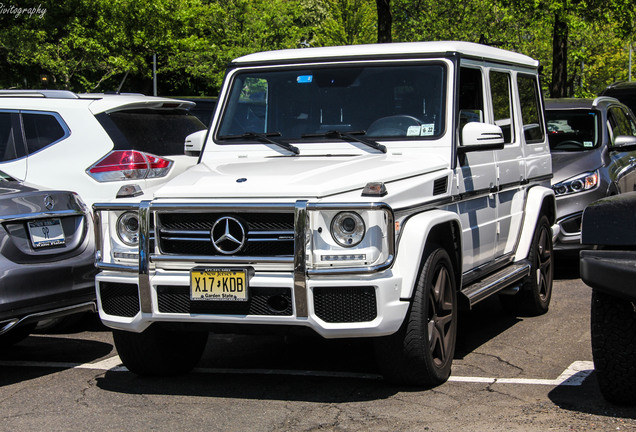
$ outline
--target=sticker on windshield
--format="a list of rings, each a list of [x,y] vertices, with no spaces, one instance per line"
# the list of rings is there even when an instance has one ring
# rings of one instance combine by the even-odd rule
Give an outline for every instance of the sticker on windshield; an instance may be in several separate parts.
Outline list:
[[[425,124],[421,125],[421,136],[429,136],[434,135],[434,124]]]
[[[407,136],[420,136],[420,131],[421,131],[419,126],[409,126],[407,130]]]
[[[583,142],[584,146],[584,147],[589,148],[587,147],[592,147],[594,146],[593,142],[589,141],[585,141]]]
[[[301,84],[306,83],[311,83],[313,79],[313,75],[301,75],[297,77],[297,83]]]

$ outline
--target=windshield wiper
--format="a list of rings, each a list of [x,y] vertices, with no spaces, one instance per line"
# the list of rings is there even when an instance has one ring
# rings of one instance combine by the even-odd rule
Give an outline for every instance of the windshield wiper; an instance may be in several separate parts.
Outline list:
[[[387,150],[385,146],[374,141],[366,138],[360,138],[355,135],[366,135],[366,131],[360,131],[340,132],[335,130],[331,130],[324,133],[306,134],[301,135],[301,138],[310,138],[323,137],[333,139],[339,139],[347,141],[355,141],[382,152],[386,154]]]
[[[282,133],[278,132],[259,133],[253,132],[248,132],[238,135],[231,135],[219,136],[218,139],[223,140],[248,139],[252,139],[267,143],[273,144],[278,146],[284,149],[297,155],[300,153],[298,148],[288,143],[278,140],[272,139],[272,137],[280,137]]]

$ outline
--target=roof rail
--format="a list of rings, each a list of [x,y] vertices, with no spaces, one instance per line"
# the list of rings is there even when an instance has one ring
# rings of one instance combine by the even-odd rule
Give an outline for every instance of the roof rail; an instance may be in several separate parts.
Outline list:
[[[0,97],[41,97],[46,98],[69,99],[78,99],[77,94],[67,90],[21,90],[18,89],[14,90],[0,90]]]
[[[614,102],[619,102],[616,98],[609,96],[598,96],[593,100],[592,107],[596,107],[599,103],[603,101]]]

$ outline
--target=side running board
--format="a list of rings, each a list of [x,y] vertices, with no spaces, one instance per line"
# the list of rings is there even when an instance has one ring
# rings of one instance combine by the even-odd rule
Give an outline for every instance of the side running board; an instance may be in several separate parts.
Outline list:
[[[519,282],[526,277],[530,275],[531,265],[530,260],[522,260],[494,273],[483,279],[465,287],[459,294],[464,298],[460,301],[460,305],[467,309],[471,309],[476,304],[494,294]]]

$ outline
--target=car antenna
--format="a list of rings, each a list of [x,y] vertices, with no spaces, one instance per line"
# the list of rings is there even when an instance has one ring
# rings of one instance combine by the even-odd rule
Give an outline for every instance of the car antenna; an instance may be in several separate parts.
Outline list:
[[[122,88],[124,83],[127,78],[129,71],[126,71],[126,72],[119,86],[116,91],[116,94],[120,94]]]

